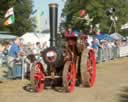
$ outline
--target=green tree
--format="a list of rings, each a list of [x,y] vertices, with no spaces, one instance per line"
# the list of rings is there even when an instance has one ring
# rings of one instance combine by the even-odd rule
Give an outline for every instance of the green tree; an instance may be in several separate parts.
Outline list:
[[[1,1],[5,3],[5,4],[2,8],[1,6],[2,12],[0,15],[1,15],[1,20],[3,21],[5,20],[4,15],[8,8],[12,7],[13,5],[14,9],[15,19],[15,23],[8,26],[4,26],[2,25],[0,26],[0,30],[7,30],[12,32],[19,36],[25,33],[26,32],[33,31],[34,27],[33,29],[33,25],[32,23],[33,19],[31,18],[30,17],[32,10],[32,0],[3,0]]]
[[[110,16],[107,16],[106,11],[111,8],[114,8],[115,10],[115,12],[113,12],[113,15],[118,17],[118,20],[116,21],[117,27],[118,32],[123,32],[120,28],[122,27],[120,26],[126,23],[127,23],[128,15],[128,8],[127,3],[128,5],[128,0],[68,0],[66,3],[62,14],[67,17],[66,22],[66,24],[70,23],[74,26],[72,27],[77,27],[81,29],[89,28],[88,27],[87,23],[86,21],[77,19],[78,16],[79,18],[79,13],[81,9],[83,9],[91,16],[89,17],[93,17],[94,20],[92,21],[92,25],[94,25],[98,23],[100,24],[101,31],[105,32],[109,32],[108,31],[112,22],[110,19]],[[112,29],[112,32],[114,32],[114,29]],[[68,19],[69,18],[71,19]]]

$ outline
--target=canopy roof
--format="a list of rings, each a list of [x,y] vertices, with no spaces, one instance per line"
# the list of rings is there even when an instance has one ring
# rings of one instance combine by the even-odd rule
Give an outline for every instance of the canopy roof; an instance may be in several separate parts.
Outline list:
[[[118,40],[120,40],[124,38],[121,34],[117,33],[114,33],[110,35],[113,39]]]
[[[16,38],[17,36],[6,34],[0,34],[0,39],[5,40],[12,40]]]
[[[6,31],[0,31],[0,39],[3,40],[12,40],[16,38],[17,36],[16,37],[13,33]]]
[[[23,43],[26,44],[35,44],[37,42],[42,42],[40,43],[48,42],[49,44],[50,34],[46,33],[47,34],[43,33],[44,34],[40,33],[28,32],[26,33],[19,38],[23,39]]]

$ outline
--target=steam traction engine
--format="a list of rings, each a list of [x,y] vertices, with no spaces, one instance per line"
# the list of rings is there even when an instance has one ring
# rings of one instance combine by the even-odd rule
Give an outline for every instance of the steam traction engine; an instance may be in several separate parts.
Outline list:
[[[78,82],[79,82],[78,86],[79,85],[90,87],[91,87],[94,85],[96,74],[96,63],[95,54],[93,50],[94,49],[87,49],[86,44],[87,37],[85,35],[81,35],[78,37],[72,34],[68,34],[65,36],[66,42],[65,41],[65,46],[61,48],[58,48],[56,42],[57,31],[57,17],[58,5],[56,4],[49,4],[50,23],[50,32],[51,36],[50,41],[50,47],[43,51],[42,58],[43,56],[44,61],[47,65],[47,68],[44,68],[43,64],[40,62],[36,62],[33,67],[31,73],[33,74],[31,75],[32,85],[33,87],[36,92],[39,92],[43,90],[49,78],[51,86],[55,87],[56,85],[56,80],[59,79],[66,92],[72,92],[74,89],[77,81]]]

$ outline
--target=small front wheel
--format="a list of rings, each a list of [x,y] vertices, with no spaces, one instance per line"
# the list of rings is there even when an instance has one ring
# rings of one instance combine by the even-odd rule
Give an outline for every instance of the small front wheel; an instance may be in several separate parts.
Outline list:
[[[38,62],[34,64],[31,69],[30,79],[32,84],[32,86],[35,92],[41,92],[44,88],[45,83],[44,85],[44,83],[45,77],[43,65],[39,62]]]

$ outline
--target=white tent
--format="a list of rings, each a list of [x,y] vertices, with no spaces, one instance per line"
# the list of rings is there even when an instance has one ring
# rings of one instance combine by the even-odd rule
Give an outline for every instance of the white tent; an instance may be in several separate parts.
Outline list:
[[[39,41],[37,37],[36,37],[34,33],[25,33],[24,35],[19,38],[23,39],[23,41],[25,44],[30,43],[32,44]]]
[[[39,42],[43,44],[44,42],[48,42],[47,43],[49,47],[49,44],[50,34],[39,33],[29,32],[27,33],[26,33],[19,38],[23,39],[23,43],[26,44],[30,43],[31,44],[36,44],[34,43]]]
[[[121,34],[117,33],[114,33],[110,35],[113,39],[118,40],[120,40],[124,38]]]
[[[121,26],[122,31],[124,29],[128,29],[128,23],[127,23]]]

